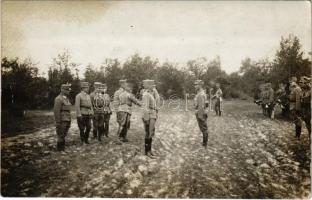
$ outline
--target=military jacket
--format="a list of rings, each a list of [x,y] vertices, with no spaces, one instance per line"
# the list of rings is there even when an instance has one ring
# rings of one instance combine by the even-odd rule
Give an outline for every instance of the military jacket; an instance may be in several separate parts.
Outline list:
[[[110,98],[108,94],[103,94],[100,92],[95,92],[90,95],[93,107],[94,113],[111,113],[110,102]]]
[[[289,97],[290,103],[290,110],[294,110],[294,109],[299,111],[301,108],[301,97],[302,91],[300,87],[298,86],[295,87],[295,88],[291,90]]]
[[[208,113],[206,109],[207,109],[205,105],[205,103],[207,99],[205,91],[203,89],[199,91],[196,95],[194,99],[195,114],[200,118],[204,118],[206,114],[206,117]]]
[[[153,91],[153,96],[156,102],[156,109],[159,110],[160,106],[160,97],[158,92],[156,88],[154,88]]]
[[[125,90],[123,88],[119,88],[114,94],[113,99],[113,104],[115,111],[118,111],[119,103],[120,103],[119,100],[119,95]]]
[[[81,91],[76,97],[75,101],[75,105],[77,117],[83,115],[92,115],[94,114],[93,109],[92,103],[90,95],[83,91]]]
[[[137,99],[135,98],[133,94],[125,90],[119,94],[118,102],[119,100],[118,112],[126,112],[130,114],[132,114],[132,105],[133,103],[139,105],[141,105]]]
[[[148,121],[146,120],[152,119],[156,119],[157,117],[157,104],[156,100],[153,95],[153,92],[150,92],[146,90],[143,92],[142,101],[142,119]]]
[[[54,115],[56,123],[59,123],[63,121],[71,121],[71,113],[70,115],[71,104],[68,98],[65,96],[61,94],[55,98],[54,105]]]

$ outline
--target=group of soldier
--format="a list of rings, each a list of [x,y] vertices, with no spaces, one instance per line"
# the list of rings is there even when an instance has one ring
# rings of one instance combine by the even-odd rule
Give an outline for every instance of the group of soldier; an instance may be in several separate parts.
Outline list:
[[[91,122],[92,120],[93,130],[93,138],[101,142],[103,136],[109,137],[109,128],[110,118],[113,110],[112,106],[113,104],[116,115],[118,126],[117,134],[120,142],[128,142],[127,134],[130,127],[130,120],[132,112],[132,105],[135,104],[142,107],[142,119],[145,131],[145,154],[153,159],[155,155],[152,151],[152,144],[155,133],[155,126],[158,115],[160,100],[159,95],[154,80],[143,80],[143,88],[141,92],[142,96],[142,101],[140,101],[133,95],[131,86],[127,80],[119,80],[120,88],[114,93],[113,102],[107,93],[107,85],[100,82],[94,82],[94,91],[89,95],[90,85],[88,82],[81,82],[81,92],[75,97],[75,106],[78,128],[79,126],[80,138],[82,144],[89,144],[89,135],[92,127]],[[71,84],[62,84],[60,94],[55,98],[54,113],[56,125],[57,141],[57,151],[65,151],[65,139],[71,124],[71,104],[68,98],[71,88]]]
[[[278,89],[275,93],[272,87],[271,83],[262,84],[261,89],[260,96],[258,104],[261,104],[263,111],[264,115],[274,118],[274,111],[276,105],[280,105],[282,109],[282,113],[284,116],[289,112],[295,125],[295,138],[300,139],[302,128],[304,122],[309,132],[309,138],[311,134],[311,79],[305,76],[301,76],[298,82],[297,77],[291,77],[288,84],[289,85],[288,89],[285,84],[281,83]]]

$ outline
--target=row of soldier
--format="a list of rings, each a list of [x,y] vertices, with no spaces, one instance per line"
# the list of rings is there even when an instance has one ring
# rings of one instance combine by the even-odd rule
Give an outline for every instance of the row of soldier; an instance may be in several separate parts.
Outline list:
[[[132,103],[142,107],[142,119],[145,132],[145,137],[144,146],[146,155],[152,158],[155,156],[152,151],[153,138],[155,134],[155,126],[158,115],[160,100],[154,80],[143,80],[142,101],[137,100],[132,93],[131,88],[126,80],[119,80],[120,88],[114,93],[113,104],[107,92],[107,85],[99,82],[94,83],[95,90],[89,95],[90,86],[88,82],[81,82],[81,92],[75,97],[75,107],[81,142],[83,144],[89,144],[89,136],[91,129],[91,121],[93,121],[93,137],[101,142],[103,136],[109,137],[109,125],[112,112],[111,104],[115,107],[118,126],[117,134],[120,142],[128,142],[127,134],[130,127],[130,120],[132,113]],[[61,87],[61,93],[55,98],[54,113],[56,123],[57,143],[57,150],[62,152],[65,148],[65,139],[71,124],[71,113],[70,115],[71,105],[68,96],[71,90],[71,84],[63,84]],[[195,108],[195,115],[201,132],[203,136],[203,146],[207,148],[208,138],[208,130],[207,121],[209,109],[207,102],[207,96],[203,87],[203,81],[197,80],[195,83],[196,95],[194,100]],[[216,105],[216,114],[220,116],[221,114],[222,91],[219,84],[216,94],[213,96],[220,100]]]
[[[130,127],[130,119],[132,112],[132,103],[142,107],[142,118],[145,131],[145,154],[150,157],[156,156],[152,152],[152,143],[155,132],[155,124],[158,116],[159,102],[159,95],[157,91],[153,80],[143,80],[142,101],[140,102],[131,92],[131,88],[129,84],[126,80],[120,80],[120,88],[115,92],[113,102],[116,111],[116,116],[118,124],[118,129],[117,133],[118,137],[121,142],[128,142],[127,133]],[[99,141],[101,141],[103,136],[109,137],[109,124],[112,111],[112,103],[107,91],[107,85],[99,82],[95,82],[94,85],[95,90],[89,95],[90,86],[88,82],[81,82],[81,92],[75,97],[75,107],[81,142],[83,144],[89,144],[89,136],[91,129],[91,120],[93,125],[93,137]],[[65,149],[65,139],[71,124],[71,113],[70,115],[71,105],[68,96],[71,90],[71,84],[62,84],[61,89],[61,93],[55,98],[54,113],[56,123],[57,143],[57,150],[62,151]]]
[[[296,77],[291,77],[288,84],[289,86],[287,88],[285,84],[279,84],[279,88],[275,93],[270,83],[267,83],[260,86],[261,87],[260,97],[258,102],[255,103],[261,104],[263,111],[264,115],[274,118],[274,111],[276,105],[280,105],[282,109],[282,113],[285,117],[289,112],[295,125],[295,137],[299,139],[301,134],[303,122],[304,122],[307,128],[309,133],[309,138],[311,133],[311,97],[311,79],[305,76],[301,76],[299,82]]]

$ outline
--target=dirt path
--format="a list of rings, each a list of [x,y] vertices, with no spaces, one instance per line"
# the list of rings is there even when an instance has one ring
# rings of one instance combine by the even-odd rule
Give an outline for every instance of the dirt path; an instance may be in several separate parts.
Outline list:
[[[225,102],[225,112],[222,117],[216,117],[212,111],[209,117],[209,137],[208,148],[204,149],[201,145],[202,138],[192,111],[162,111],[158,120],[154,142],[154,148],[159,155],[157,159],[149,159],[143,155],[143,147],[144,135],[142,122],[137,111],[133,114],[129,136],[130,143],[117,145],[115,115],[111,118],[110,137],[102,143],[92,140],[90,145],[80,145],[78,135],[78,129],[75,121],[73,121],[68,140],[66,153],[59,153],[54,151],[55,138],[54,127],[45,129],[29,135],[24,135],[8,138],[2,140],[2,167],[1,171],[2,183],[2,196],[28,196],[125,197],[181,197],[204,198],[304,198],[308,197],[310,189],[310,177],[309,173],[310,149],[306,129],[301,140],[296,142],[292,132],[293,126],[288,122],[280,120],[271,120],[263,117],[259,108],[250,102]]]

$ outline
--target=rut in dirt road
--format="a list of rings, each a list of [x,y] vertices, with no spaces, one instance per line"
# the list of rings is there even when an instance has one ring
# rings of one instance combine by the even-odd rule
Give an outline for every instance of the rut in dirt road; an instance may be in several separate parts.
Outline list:
[[[129,134],[129,143],[117,144],[115,115],[112,116],[110,138],[106,138],[102,144],[92,139],[90,145],[79,145],[77,122],[72,122],[67,144],[68,148],[65,153],[59,153],[52,150],[55,140],[54,128],[28,135],[5,139],[2,146],[2,153],[6,169],[8,169],[7,159],[13,154],[17,155],[17,149],[21,148],[24,154],[29,155],[34,151],[41,153],[21,165],[16,166],[13,172],[8,170],[11,179],[19,176],[19,185],[15,191],[11,189],[12,183],[2,181],[2,193],[18,196],[29,196],[124,197],[175,197],[208,198],[303,198],[309,196],[310,180],[309,170],[310,152],[306,129],[300,142],[296,141],[293,136],[291,123],[280,120],[271,120],[262,116],[260,109],[252,103],[231,101],[225,103],[223,116],[217,118],[212,111],[208,118],[209,138],[207,150],[201,146],[202,138],[193,111],[161,111],[157,122],[154,149],[158,155],[157,159],[151,159],[145,156],[143,152],[144,135],[143,126],[139,112],[133,112]],[[22,177],[21,171],[28,166],[33,166],[33,176]]]

